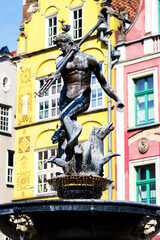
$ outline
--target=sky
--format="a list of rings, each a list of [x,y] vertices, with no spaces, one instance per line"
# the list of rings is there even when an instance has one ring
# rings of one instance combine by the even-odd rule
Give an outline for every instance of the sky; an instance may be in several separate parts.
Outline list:
[[[0,0],[0,7],[1,5],[0,12],[0,49],[5,46],[7,46],[10,52],[18,50],[17,49],[17,40],[20,32],[19,27],[20,29],[20,24],[22,20],[23,10],[23,0]]]

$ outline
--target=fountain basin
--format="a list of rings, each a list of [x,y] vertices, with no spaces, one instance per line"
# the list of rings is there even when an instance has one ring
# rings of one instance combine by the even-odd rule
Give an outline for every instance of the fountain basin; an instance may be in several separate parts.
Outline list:
[[[18,239],[18,233],[15,225],[9,221],[10,215],[19,216],[17,215],[25,214],[31,217],[34,222],[34,227],[38,233],[36,238],[45,240],[62,239],[90,239],[125,240],[148,239],[148,237],[153,237],[160,228],[160,206],[150,204],[146,204],[134,202],[98,200],[82,200],[74,199],[72,200],[46,200],[22,202],[16,202],[0,205],[0,229],[5,235],[14,240]],[[150,216],[151,219],[156,219],[157,223],[155,227],[155,231],[149,235],[145,235],[143,231],[144,227],[143,220],[146,216]]]

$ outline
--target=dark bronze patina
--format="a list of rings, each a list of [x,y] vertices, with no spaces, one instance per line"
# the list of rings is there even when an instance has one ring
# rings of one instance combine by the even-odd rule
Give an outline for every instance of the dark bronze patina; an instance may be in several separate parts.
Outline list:
[[[75,45],[72,39],[68,33],[64,32],[55,37],[54,42],[59,48],[62,52],[62,54],[56,58],[56,65],[58,69],[63,65],[63,67],[61,70],[61,75],[64,81],[64,85],[61,92],[60,99],[60,116],[61,126],[55,133],[52,138],[53,143],[60,141],[62,131],[65,131],[67,142],[65,149],[64,149],[69,161],[72,159],[74,155],[83,154],[82,148],[78,147],[78,136],[80,135],[82,128],[80,124],[76,120],[77,116],[82,113],[86,111],[89,107],[90,103],[90,97],[91,73],[93,72],[97,78],[99,82],[105,93],[117,102],[117,110],[122,111],[124,110],[124,105],[120,99],[112,88],[107,82],[102,72],[99,64],[97,60],[93,56],[83,53],[79,50],[79,46]],[[68,57],[73,50],[74,52],[73,57]],[[112,130],[108,124],[109,133]],[[99,172],[97,170],[96,174],[99,176]],[[91,174],[92,170],[87,169]],[[97,150],[99,144],[97,141]],[[108,129],[104,128],[104,132]],[[51,83],[46,87],[48,88]],[[68,60],[66,64],[66,59]],[[60,157],[62,156],[60,153]],[[99,162],[101,161],[99,158]]]
[[[94,73],[102,88],[107,95],[117,102],[117,111],[124,111],[124,105],[113,89],[107,82],[102,72],[99,64],[95,57],[84,53],[79,50],[82,43],[106,20],[107,14],[107,8],[103,7],[99,12],[98,16],[99,20],[95,26],[91,30],[78,44],[74,44],[73,40],[67,32],[69,29],[69,25],[63,26],[63,32],[54,38],[54,43],[63,53],[56,58],[56,66],[57,70],[54,74],[50,74],[46,82],[37,94],[38,95],[49,89],[53,82],[62,77],[64,84],[61,91],[59,104],[60,112],[60,119],[61,125],[55,132],[51,139],[54,144],[58,142],[59,146],[59,152],[58,156],[53,156],[46,161],[53,162],[63,168],[64,174],[69,175],[85,176],[88,175],[100,177],[103,177],[103,165],[109,161],[112,157],[120,155],[116,153],[111,153],[105,156],[103,153],[103,139],[113,130],[112,123],[109,123],[99,128],[93,128],[93,129],[88,140],[82,144],[78,144],[78,138],[82,130],[82,126],[77,121],[77,117],[88,109],[90,104],[91,84],[91,73]],[[98,197],[102,197],[100,193]],[[55,184],[55,181],[51,182]]]

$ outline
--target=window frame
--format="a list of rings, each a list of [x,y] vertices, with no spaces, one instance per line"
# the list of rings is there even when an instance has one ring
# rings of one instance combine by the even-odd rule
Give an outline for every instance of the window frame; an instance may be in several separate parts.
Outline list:
[[[141,71],[135,72],[132,73],[127,75],[128,81],[128,128],[138,127],[137,125],[136,127],[135,116],[135,91],[134,84],[136,79],[145,77],[146,76],[153,75],[154,96],[154,123],[159,122],[159,117],[158,98],[158,68],[156,67],[154,68],[152,68]],[[148,124],[146,124],[141,125],[144,126]],[[150,122],[149,124],[151,124]]]
[[[40,175],[45,176],[43,175],[47,175],[47,179],[49,179],[51,175],[52,174],[56,174],[54,173],[59,172],[63,173],[62,168],[57,166],[55,165],[57,164],[53,164],[54,166],[55,167],[51,167],[52,163],[49,163],[45,164],[49,167],[39,170],[38,169],[38,155],[40,152],[44,152],[47,151],[48,153],[48,158],[51,157],[51,152],[53,149],[57,151],[58,151],[58,147],[56,146],[52,146],[54,147],[45,148],[41,149],[37,149],[35,152],[35,163],[34,186],[34,194],[35,196],[39,196],[56,195],[57,193],[57,192],[52,190],[50,185],[48,184],[50,183],[46,183],[46,185],[48,189],[48,191],[46,191],[38,192],[38,176]],[[42,158],[42,165],[44,162],[45,158]],[[42,187],[43,189],[43,185],[44,186],[42,182]]]
[[[61,77],[61,83],[59,83],[57,79],[54,83],[54,84],[56,87],[56,93],[54,94],[52,94],[52,87],[50,87],[48,91],[48,96],[46,93],[46,95],[42,97],[37,96],[36,99],[36,121],[38,122],[45,121],[53,119],[58,119],[59,117],[59,104],[60,92],[61,90],[58,92],[57,93],[58,85],[60,85],[60,89],[62,89],[63,83],[62,79]],[[39,116],[40,110],[40,103],[44,103],[45,105],[45,102],[48,102],[48,107],[46,111],[48,110],[48,117],[46,117],[40,118],[40,114]],[[40,81],[45,81],[46,77],[41,77],[36,79],[36,86],[37,92],[39,91],[41,84],[40,86]],[[51,113],[53,109],[52,106],[52,102],[54,99],[56,103],[55,108],[56,114],[53,116],[52,117],[52,113]],[[44,110],[45,112],[45,109]]]
[[[153,81],[153,87],[152,89],[148,89],[148,84],[147,79],[151,76],[152,76],[153,79],[153,75],[149,75],[150,76],[141,77],[143,78],[138,78],[134,80],[135,90],[135,125],[138,126],[154,123],[155,121],[156,120],[150,121],[148,120],[149,110],[150,108],[148,106],[148,96],[152,94],[153,94],[154,97],[154,78]],[[144,97],[145,101],[144,99],[145,109],[144,107],[145,115],[145,122],[143,123],[138,123],[138,112],[139,110],[137,108],[137,101],[138,97]],[[137,91],[137,81],[142,80],[140,79],[144,79],[144,85],[145,89],[142,91]],[[154,104],[152,108],[154,109]]]
[[[158,155],[157,157],[149,158],[134,160],[130,161],[129,164],[129,198],[130,201],[137,201],[137,197],[136,180],[136,167],[138,167],[146,165],[154,164],[155,165],[155,169],[156,187],[156,204],[160,204],[160,180],[159,182],[160,176],[160,158]]]
[[[46,16],[45,21],[45,47],[48,48],[55,46],[55,44],[49,45],[49,19],[56,17],[57,21],[56,30],[56,35],[52,35],[52,37],[53,39],[58,33],[58,14],[56,13],[54,14],[53,14]],[[52,38],[52,42],[53,42],[53,40]]]
[[[156,0],[158,1],[158,33],[160,33],[160,0]]]
[[[71,9],[70,14],[70,23],[71,29],[70,33],[74,41],[82,39],[83,35],[83,6],[82,5]],[[73,20],[74,18],[73,17],[74,11],[78,11],[79,10],[82,9],[82,34],[79,38],[79,36],[76,38],[74,38],[74,37],[73,29],[74,31],[73,23],[74,25]],[[78,27],[77,25],[77,29],[78,31]],[[79,35],[78,33],[77,35]]]
[[[155,192],[156,190],[156,176],[154,178],[150,178],[150,175],[149,166],[153,165],[155,170],[155,168],[155,164],[146,164],[148,165],[138,166],[136,168],[136,182],[137,202],[140,202],[151,203],[150,200],[151,202],[150,196],[151,198],[150,193],[150,184],[155,184]],[[140,201],[139,198],[139,187],[143,187],[145,186],[146,188],[147,197],[146,195],[146,201]],[[146,177],[146,179],[144,180],[139,180],[138,177],[138,169],[143,168],[141,167],[145,167]],[[151,200],[155,200],[155,203],[153,204],[156,204],[156,197],[153,199]],[[156,171],[155,171],[155,175],[156,175]]]
[[[14,186],[14,172],[15,158],[15,152],[12,150],[7,150],[6,165],[6,185]],[[13,166],[9,166],[9,153],[13,153]],[[12,182],[8,181],[8,179],[9,175],[8,170],[11,170],[12,174],[11,178],[12,176]]]
[[[96,77],[94,73],[92,71],[91,76],[91,97],[90,102],[89,111],[92,111],[97,109],[104,108],[105,101],[104,98],[105,98],[104,96],[104,92],[100,84],[96,78],[96,83],[93,85],[92,82],[92,77],[93,77],[97,78]],[[95,90],[96,90],[96,94],[99,88],[102,90],[102,104],[101,106],[97,106],[97,104],[96,105],[96,107],[92,107],[92,98],[93,100],[92,95],[92,91]],[[99,63],[101,66],[101,70],[104,74],[104,63],[105,62],[101,61]],[[98,97],[97,99],[96,97],[96,103],[97,103]]]
[[[5,117],[5,115],[1,115],[1,108],[5,108],[8,109],[8,117],[7,115],[8,122],[7,120],[8,124],[8,130],[2,130],[1,127],[1,121],[0,123],[0,134],[11,134],[11,123],[12,109],[11,111],[12,107],[7,105],[1,104],[0,105],[0,120],[1,120],[1,116],[4,117]]]

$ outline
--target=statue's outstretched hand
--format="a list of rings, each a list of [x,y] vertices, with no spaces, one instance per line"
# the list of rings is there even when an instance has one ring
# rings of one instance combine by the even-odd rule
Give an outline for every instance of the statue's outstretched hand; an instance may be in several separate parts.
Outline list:
[[[120,99],[118,102],[117,100],[116,108],[119,112],[123,112],[125,108],[125,106],[121,101]]]

